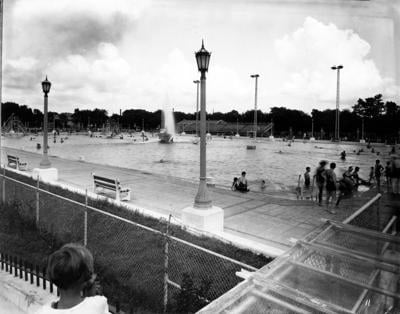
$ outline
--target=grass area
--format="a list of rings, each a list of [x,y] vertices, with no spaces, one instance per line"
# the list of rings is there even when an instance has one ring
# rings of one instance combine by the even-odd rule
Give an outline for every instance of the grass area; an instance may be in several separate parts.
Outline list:
[[[87,245],[95,257],[96,269],[101,279],[104,293],[112,303],[120,301],[124,310],[158,312],[162,311],[163,289],[165,236],[138,227],[112,217],[88,209],[87,214]],[[39,265],[45,266],[47,255],[66,242],[83,242],[84,234],[85,208],[45,193],[40,193],[39,202],[40,207],[39,227],[36,226],[36,191],[7,179],[6,184],[6,199],[11,205],[2,207],[2,216],[7,218],[0,222],[0,247],[3,252],[20,256]],[[170,239],[169,244],[169,264],[168,271],[169,279],[180,284],[189,278],[205,300],[213,300],[236,285],[240,281],[235,274],[241,267],[222,259]],[[171,225],[169,234],[260,269],[273,259],[235,247],[212,238],[194,235],[177,226]],[[105,201],[89,200],[89,205],[165,233],[167,221],[144,216]],[[40,188],[64,197],[84,203],[84,196],[58,187],[40,183]],[[6,175],[36,187],[36,182],[32,179],[7,171]],[[175,303],[183,298],[178,293],[176,298],[170,295],[170,311],[176,311],[182,307]]]

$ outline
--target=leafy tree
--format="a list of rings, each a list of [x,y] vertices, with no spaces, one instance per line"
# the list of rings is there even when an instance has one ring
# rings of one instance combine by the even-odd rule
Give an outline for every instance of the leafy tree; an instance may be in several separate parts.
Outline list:
[[[353,107],[353,112],[362,118],[378,118],[384,111],[384,103],[382,99],[382,94],[378,94],[373,97],[369,97],[364,100],[360,98],[358,99],[357,104],[356,103]]]
[[[390,117],[394,117],[400,112],[400,108],[396,103],[391,101],[387,101],[385,104],[385,114]]]

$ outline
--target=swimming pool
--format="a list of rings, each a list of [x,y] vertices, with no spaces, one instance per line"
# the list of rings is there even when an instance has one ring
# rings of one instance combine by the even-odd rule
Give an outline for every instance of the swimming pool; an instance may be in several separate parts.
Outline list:
[[[314,169],[320,160],[324,159],[337,164],[336,173],[339,178],[349,165],[361,167],[360,176],[367,179],[370,167],[374,165],[376,159],[380,159],[383,166],[389,157],[390,146],[381,145],[375,147],[375,154],[366,148],[366,144],[351,143],[312,142],[297,140],[288,147],[288,141],[261,139],[256,143],[257,148],[253,150],[247,150],[246,145],[255,142],[247,138],[232,138],[214,137],[207,143],[207,176],[212,177],[217,185],[230,186],[234,176],[239,176],[242,171],[246,171],[250,186],[266,179],[268,190],[286,190],[297,184],[298,175],[304,173],[306,165]],[[57,142],[53,144],[53,137],[49,136],[49,155],[77,160],[82,158],[86,161],[134,169],[154,173],[178,177],[196,181],[199,176],[199,153],[200,145],[193,145],[191,136],[178,136],[173,144],[160,144],[155,136],[148,135],[149,141],[143,143],[139,135],[132,137],[125,135],[123,139],[116,138],[92,137],[84,135],[72,135],[60,134],[65,139],[63,143],[57,137]],[[27,136],[20,138],[3,137],[3,146],[38,152],[35,144],[44,142],[42,136],[33,137]],[[340,153],[344,149],[348,155],[345,161],[340,160]],[[359,155],[355,154],[361,147],[364,151]]]

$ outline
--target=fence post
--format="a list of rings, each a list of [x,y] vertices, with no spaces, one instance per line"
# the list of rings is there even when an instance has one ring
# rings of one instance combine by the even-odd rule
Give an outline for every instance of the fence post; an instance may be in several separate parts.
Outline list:
[[[35,267],[36,273],[36,286],[39,287],[40,287],[40,275],[39,266],[36,265]]]
[[[377,231],[379,232],[383,232],[382,231],[384,227],[385,226],[381,227],[380,214],[380,199],[378,199],[376,203],[376,211],[377,215],[378,229]]]
[[[85,203],[84,220],[84,246],[87,246],[87,212],[88,200],[88,196],[87,189],[85,189]]]
[[[26,260],[24,262],[24,269],[25,281],[28,281],[28,264]]]
[[[42,279],[43,289],[46,290],[46,267],[43,267],[42,270]]]
[[[13,258],[10,254],[9,259],[9,263],[10,269],[9,267],[9,272],[12,276],[13,264]]]
[[[5,165],[3,168],[2,186],[2,202],[4,205],[5,201]]]
[[[39,209],[40,205],[39,194],[39,175],[37,176],[36,193],[36,225],[39,226]]]
[[[23,276],[23,263],[21,257],[19,260],[19,276],[22,280]]]
[[[165,238],[164,255],[164,290],[163,309],[163,313],[167,313],[168,297],[168,269],[169,255],[168,257],[169,251],[169,228],[171,219],[171,215],[170,213],[166,228]]]
[[[29,266],[30,270],[30,283],[33,284],[34,284],[34,277],[33,264],[31,263],[29,264],[30,268]]]

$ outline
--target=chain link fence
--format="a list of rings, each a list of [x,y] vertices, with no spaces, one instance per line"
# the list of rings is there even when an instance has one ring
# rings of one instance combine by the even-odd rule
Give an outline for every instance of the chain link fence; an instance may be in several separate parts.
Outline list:
[[[382,194],[378,194],[353,214],[343,221],[344,223],[360,227],[377,231],[382,232],[389,224],[389,228],[396,228],[396,224],[398,224],[398,221],[392,221],[394,216],[398,215],[396,208],[382,201]]]
[[[117,211],[124,211],[109,202],[96,200],[65,190],[2,169],[0,178],[1,186],[2,204],[14,204],[18,209],[14,212],[8,210],[12,221],[19,220],[29,222],[30,226],[37,231],[48,247],[44,252],[49,253],[60,247],[63,243],[74,242],[86,245],[94,255],[95,268],[102,283],[103,291],[111,304],[120,304],[123,311],[128,312],[141,311],[150,313],[195,311],[220,296],[242,280],[235,274],[242,269],[253,271],[266,264],[265,259],[263,264],[256,263],[252,266],[176,237],[184,231],[177,232],[173,230],[168,233],[169,221],[153,219],[150,226],[143,224],[143,217],[135,213],[129,213],[129,217],[137,217],[137,221],[120,216]],[[41,257],[42,265],[46,262],[47,255]],[[25,251],[33,246],[27,244]],[[17,254],[22,254],[23,250],[17,250]],[[21,231],[26,227],[20,226]],[[0,245],[4,252],[4,245]]]

